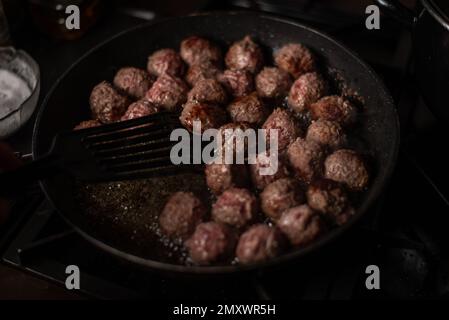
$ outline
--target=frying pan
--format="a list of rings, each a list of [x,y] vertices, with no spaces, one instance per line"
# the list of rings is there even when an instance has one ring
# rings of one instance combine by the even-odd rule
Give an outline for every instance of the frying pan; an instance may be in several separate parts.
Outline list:
[[[265,262],[246,266],[229,264],[203,267],[177,264],[160,258],[157,254],[135,250],[128,236],[96,226],[83,213],[73,192],[73,179],[60,175],[41,182],[42,188],[52,204],[67,222],[84,237],[95,245],[117,256],[147,268],[163,271],[190,274],[217,274],[232,273],[269,267],[302,257],[325,246],[347,231],[359,219],[364,215],[381,193],[394,167],[398,151],[399,137],[399,127],[393,102],[385,87],[370,67],[361,61],[357,56],[333,39],[314,29],[290,20],[264,14],[247,12],[217,12],[158,21],[125,31],[99,45],[84,55],[63,74],[50,91],[39,111],[33,135],[33,157],[37,158],[47,151],[54,136],[59,132],[70,130],[78,123],[90,117],[88,103],[89,94],[94,85],[105,79],[111,80],[119,67],[130,65],[145,68],[147,55],[155,50],[165,47],[177,48],[182,39],[191,35],[199,35],[211,39],[224,47],[248,34],[255,38],[266,49],[266,56],[270,57],[272,52],[284,44],[291,42],[301,42],[313,50],[321,59],[321,64],[336,72],[350,88],[356,91],[364,100],[364,109],[358,136],[370,146],[370,155],[375,169],[369,189],[362,195],[357,206],[355,216],[345,225],[332,231],[310,246],[300,249],[293,250],[283,255]],[[149,192],[156,192],[158,187],[155,181],[154,188]]]

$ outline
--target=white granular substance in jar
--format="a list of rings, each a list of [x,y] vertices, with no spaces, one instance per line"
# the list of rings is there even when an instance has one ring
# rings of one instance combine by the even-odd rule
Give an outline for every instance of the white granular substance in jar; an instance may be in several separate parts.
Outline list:
[[[21,78],[17,75],[10,71],[5,69],[0,69],[0,118],[5,116],[12,111],[18,108],[31,94],[31,90],[27,83]]]

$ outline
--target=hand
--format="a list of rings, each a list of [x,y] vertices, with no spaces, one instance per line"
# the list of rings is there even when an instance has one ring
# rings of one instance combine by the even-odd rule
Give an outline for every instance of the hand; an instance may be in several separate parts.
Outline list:
[[[12,170],[16,168],[21,165],[21,161],[15,156],[12,150],[7,144],[0,142],[0,172],[3,171]],[[11,201],[7,199],[0,198],[0,226],[7,220],[10,211]]]

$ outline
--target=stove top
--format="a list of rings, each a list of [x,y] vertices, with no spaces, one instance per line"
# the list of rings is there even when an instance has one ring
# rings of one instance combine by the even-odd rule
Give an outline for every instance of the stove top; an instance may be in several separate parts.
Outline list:
[[[7,227],[7,232],[0,243],[3,262],[63,286],[66,278],[66,265],[76,265],[81,269],[82,293],[89,297],[109,299],[130,298],[161,298],[218,299],[222,301],[237,299],[365,299],[449,297],[449,235],[445,229],[449,222],[449,189],[442,173],[449,159],[439,151],[444,142],[443,128],[428,111],[416,93],[410,67],[410,38],[407,32],[386,21],[382,31],[369,31],[364,29],[359,16],[334,15],[334,19],[311,19],[307,6],[293,14],[296,19],[314,25],[339,39],[362,56],[382,77],[396,100],[401,123],[402,145],[396,170],[383,196],[369,214],[344,237],[317,254],[288,265],[239,276],[234,276],[189,278],[151,272],[111,256],[86,241],[67,225],[51,207],[36,185],[23,198],[17,201],[14,210],[14,218]],[[370,265],[377,265],[381,271],[380,290],[367,290],[365,283],[367,277],[366,268]],[[278,7],[272,8],[262,1],[254,1],[259,3],[257,9],[285,13]],[[232,9],[248,6],[245,1],[232,1]],[[321,8],[315,15],[322,15],[326,12]],[[142,23],[137,19],[128,24]]]

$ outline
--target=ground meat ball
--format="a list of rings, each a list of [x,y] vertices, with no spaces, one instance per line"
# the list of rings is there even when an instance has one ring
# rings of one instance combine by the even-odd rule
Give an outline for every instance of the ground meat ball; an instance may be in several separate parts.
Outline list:
[[[282,178],[267,185],[260,195],[262,211],[270,218],[276,221],[281,217],[282,212],[290,208],[303,204],[305,201],[305,196],[299,184],[299,182],[291,178]]]
[[[283,156],[279,155],[277,161],[278,161],[278,165],[276,173],[269,175],[261,175],[261,169],[270,167],[271,163],[270,157],[266,156],[270,153],[262,153],[257,156],[254,164],[250,164],[250,174],[253,184],[257,189],[262,190],[269,184],[279,179],[283,178],[288,177],[289,173],[285,163],[285,160]]]
[[[274,56],[275,63],[279,68],[284,70],[292,75],[295,79],[303,74],[314,71],[315,65],[315,60],[312,54],[309,49],[300,44],[291,43],[284,46],[275,53]]]
[[[233,97],[239,97],[247,95],[254,90],[254,83],[252,74],[248,71],[244,70],[226,70],[217,77],[220,82]]]
[[[103,123],[111,123],[119,120],[124,113],[131,102],[127,97],[119,93],[110,83],[104,81],[94,87],[90,96],[90,105],[93,117],[97,119]]]
[[[246,122],[250,124],[257,125],[261,125],[269,115],[269,110],[255,92],[252,94],[238,98],[228,105],[227,110],[230,116],[234,122]]]
[[[148,59],[147,68],[148,72],[156,76],[161,76],[164,72],[173,76],[182,76],[185,70],[185,66],[179,54],[174,50],[169,48],[165,48],[155,51]]]
[[[100,126],[102,125],[99,121],[95,120],[85,120],[87,121],[83,121],[76,126],[75,125],[74,130],[77,130],[89,128]]]
[[[221,71],[216,64],[209,61],[205,61],[190,66],[187,72],[186,76],[186,80],[189,85],[193,87],[198,81],[208,79],[216,79]]]
[[[296,138],[302,134],[301,130],[298,123],[295,120],[291,113],[284,109],[276,108],[267,119],[261,128],[268,130],[273,129],[278,129],[278,148],[280,152],[285,150]],[[269,132],[267,132],[267,138],[266,136],[267,145],[269,142]]]
[[[247,155],[248,145],[249,141],[246,138],[243,142],[243,150],[237,150],[238,145],[237,144],[238,138],[239,138],[236,134],[235,130],[240,129],[243,135],[247,129],[252,129],[251,125],[245,122],[234,122],[223,125],[219,129],[218,135],[221,135],[222,143],[222,155],[225,155],[227,149],[231,150],[235,156],[239,152],[244,152],[243,156]],[[226,136],[226,131],[231,130],[234,132],[234,136]],[[257,141],[255,141],[254,147],[256,147]]]
[[[251,227],[246,232],[242,234],[237,245],[236,254],[240,262],[241,263],[246,264],[260,262],[276,257],[286,248],[286,240],[283,234],[279,230],[278,228],[274,228],[264,224],[259,224]]]
[[[167,236],[174,237],[180,237],[185,239],[191,235],[195,229],[196,226],[200,223],[207,213],[206,207],[202,203],[192,192],[175,192],[168,200],[159,218],[159,221],[161,229]]]
[[[115,76],[113,82],[116,87],[135,99],[139,99],[143,98],[155,80],[144,70],[132,67],[127,67],[119,70]]]
[[[313,119],[321,119],[333,121],[337,122],[344,126],[352,124],[355,122],[357,115],[357,110],[353,104],[339,96],[327,96],[310,105],[311,115]]]
[[[317,181],[310,185],[307,191],[307,197],[308,205],[313,209],[325,214],[328,214],[332,219],[336,217],[341,214],[346,207],[348,203],[348,197],[346,192],[342,186],[338,183],[334,181],[327,179],[323,179]]]
[[[211,79],[207,79],[198,81],[188,94],[188,101],[195,101],[216,104],[224,104],[227,100],[227,95],[224,89],[217,80]]]
[[[197,64],[206,61],[210,61],[216,63],[221,63],[222,58],[222,54],[220,49],[209,41],[203,38],[196,36],[192,36],[185,39],[181,42],[180,49],[180,54],[183,60],[190,65]]]
[[[245,165],[233,164],[215,164],[207,164],[205,168],[206,181],[208,186],[214,194],[218,195],[228,189],[238,187],[238,188],[247,187],[249,184],[249,178],[247,169]]]
[[[299,246],[304,246],[311,243],[321,236],[321,235],[325,230],[325,226],[319,214],[314,211],[307,205],[302,205],[300,206],[294,207],[287,210],[283,213],[277,224],[279,228],[287,237],[290,241],[292,245]]]
[[[328,147],[332,149],[336,149],[342,146],[346,143],[346,136],[341,127],[337,122],[320,119],[312,122],[308,128],[306,138],[307,140],[316,142],[324,146]]]
[[[195,264],[206,265],[216,262],[223,261],[231,257],[231,256],[234,251],[237,240],[236,234],[226,225],[214,222],[205,222],[207,223],[202,223],[197,226],[194,233],[191,238],[186,241],[185,244],[189,252],[190,257]]]
[[[243,39],[232,44],[229,48],[226,54],[225,61],[227,68],[234,70],[246,70],[254,74],[258,72],[262,67],[264,63],[264,59],[262,51],[258,44],[253,41],[250,36],[245,36]]]
[[[305,182],[309,183],[317,177],[321,176],[322,172],[323,163],[325,155],[323,148],[320,145],[313,141],[309,141],[299,138],[289,146],[287,152],[290,164],[295,173],[296,176]]]
[[[130,105],[121,119],[122,121],[134,119],[147,116],[156,113],[160,111],[160,109],[150,102],[148,100],[142,99],[130,104]]]
[[[361,156],[354,151],[345,149],[336,151],[327,157],[324,164],[325,170],[325,177],[332,180],[346,184],[351,190],[361,190],[367,186],[369,178],[368,170]]]
[[[293,84],[290,89],[288,97],[288,105],[290,109],[297,113],[305,111],[310,105],[325,95],[326,91],[326,85],[324,81],[319,74],[315,73],[306,73],[298,78]]]
[[[193,133],[193,121],[201,121],[201,133],[208,129],[214,128],[218,128],[226,122],[227,116],[225,110],[215,105],[203,103],[195,101],[190,101],[185,104],[181,114],[180,118],[179,118],[184,127]]]
[[[166,74],[161,74],[146,95],[146,98],[151,102],[157,106],[165,109],[169,111],[176,111],[180,109],[182,104],[187,100],[188,86],[184,82],[184,81],[176,77]]]
[[[256,88],[259,96],[266,98],[279,98],[287,95],[292,84],[292,80],[290,76],[287,72],[275,67],[266,67],[255,77]]]
[[[253,221],[257,213],[259,208],[257,199],[249,190],[241,188],[231,188],[223,192],[217,199],[212,208],[212,216],[214,221],[227,224],[239,228],[243,227]]]

